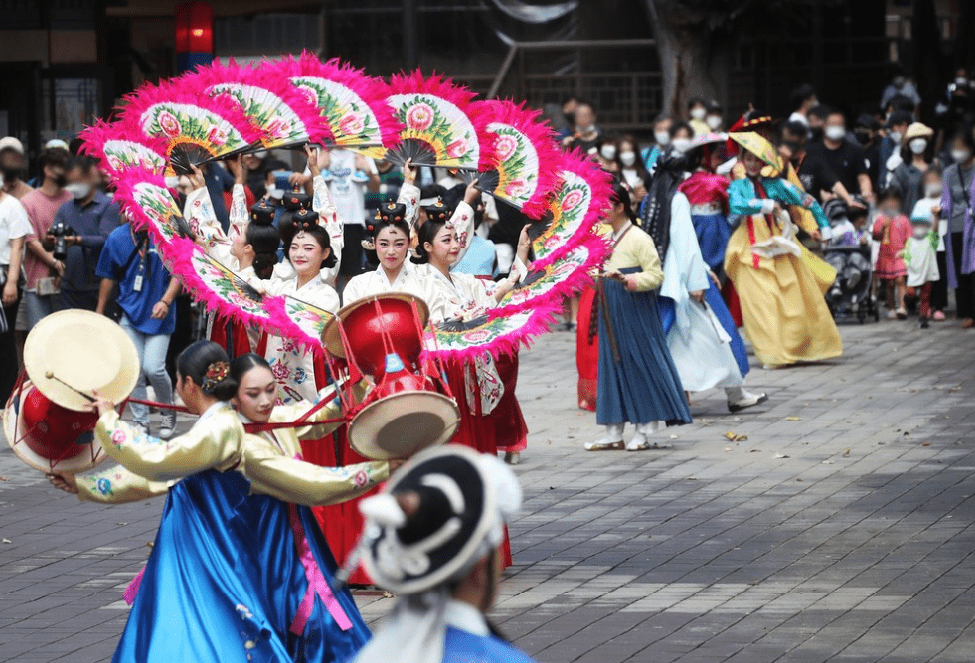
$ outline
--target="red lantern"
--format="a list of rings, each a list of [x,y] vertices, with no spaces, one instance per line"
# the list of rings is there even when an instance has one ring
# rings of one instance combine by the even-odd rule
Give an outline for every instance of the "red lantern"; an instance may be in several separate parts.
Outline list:
[[[213,57],[213,9],[209,4],[201,2],[194,2],[175,5],[175,50],[177,57],[179,70],[184,71],[200,64],[209,63]]]

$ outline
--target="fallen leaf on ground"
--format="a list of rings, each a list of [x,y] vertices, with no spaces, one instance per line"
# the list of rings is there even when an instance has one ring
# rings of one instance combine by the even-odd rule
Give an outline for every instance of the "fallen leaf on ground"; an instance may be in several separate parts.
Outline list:
[[[748,439],[746,435],[737,433],[733,431],[728,431],[723,435],[729,440],[738,442],[739,441],[744,441]]]
[[[802,420],[798,417],[792,416],[785,418],[786,421],[798,421]]]
[[[788,454],[776,453],[773,457],[773,458],[778,459],[782,459],[789,458]]]
[[[926,447],[931,445],[930,444],[929,442],[923,442],[921,445]]]
[[[827,464],[827,465],[836,463],[832,460],[825,460],[821,462],[823,463],[821,464]]]
[[[7,544],[11,544],[12,542],[12,541],[6,538],[2,538],[2,543]]]
[[[849,457],[851,450],[850,448],[847,448],[843,454],[844,457]]]

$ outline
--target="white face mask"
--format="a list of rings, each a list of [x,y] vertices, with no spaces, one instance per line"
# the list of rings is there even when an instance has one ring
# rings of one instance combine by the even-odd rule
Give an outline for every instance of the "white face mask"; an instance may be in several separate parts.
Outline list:
[[[92,187],[90,184],[78,182],[76,183],[68,184],[64,189],[73,195],[74,200],[81,200],[88,196],[91,191]]]
[[[284,190],[280,188],[272,187],[266,188],[266,195],[271,198],[278,200],[282,199],[284,194]]]
[[[924,186],[925,197],[930,198],[940,198],[942,194],[942,184],[928,184]]]
[[[893,131],[888,135],[895,144],[900,144],[902,140],[903,136],[901,132]]]
[[[957,77],[955,80],[955,84],[958,86],[966,86],[968,83],[967,79],[963,77]]]
[[[576,126],[576,133],[582,135],[588,134],[595,131],[595,126],[591,124],[585,127],[581,126]]]
[[[621,163],[625,166],[632,166],[635,162],[636,158],[636,154],[632,151],[620,152],[620,159]]]
[[[843,140],[846,134],[845,126],[833,125],[829,126],[825,127],[824,134],[827,139],[834,141],[838,141]]]
[[[699,107],[695,107],[690,111],[690,115],[693,119],[698,120],[703,120],[706,116],[707,112],[705,108]]]
[[[670,142],[670,136],[669,132],[665,131],[659,131],[654,133],[655,140],[657,144],[661,146],[667,146]]]
[[[672,142],[673,148],[677,153],[682,154],[688,151],[691,146],[692,140],[688,138],[675,138]]]
[[[913,228],[913,236],[917,239],[922,239],[927,236],[929,232],[929,228],[924,225],[915,225]]]
[[[722,126],[723,121],[723,117],[719,115],[712,115],[708,116],[706,122],[711,129],[716,130]]]
[[[967,161],[971,156],[971,152],[968,150],[964,150],[952,149],[951,152],[951,157],[955,163],[963,163]]]
[[[925,150],[927,146],[928,142],[925,138],[916,138],[909,141],[908,146],[910,150],[913,154],[918,155],[922,154]]]
[[[616,146],[611,144],[603,144],[600,149],[600,153],[603,158],[607,160],[613,160],[616,155]]]

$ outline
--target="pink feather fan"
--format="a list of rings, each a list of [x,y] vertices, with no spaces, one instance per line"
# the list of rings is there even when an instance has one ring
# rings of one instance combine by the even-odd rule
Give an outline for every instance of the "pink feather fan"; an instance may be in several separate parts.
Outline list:
[[[399,164],[411,159],[414,164],[472,171],[487,170],[492,167],[496,160],[493,135],[487,131],[488,118],[472,103],[474,94],[463,87],[454,85],[450,80],[436,75],[426,78],[418,71],[393,75],[387,90],[387,101],[404,127],[400,134],[402,145],[387,152],[387,159]]]
[[[130,126],[126,127],[117,122],[108,123],[98,119],[95,125],[83,129],[79,136],[84,140],[82,149],[84,153],[100,160],[102,167],[114,180],[128,170],[144,171],[155,174],[164,174],[168,164],[165,154],[166,141],[146,137],[141,131]]]
[[[527,109],[510,101],[487,100],[475,103],[475,110],[488,120],[487,132],[494,135],[496,161],[489,170],[478,175],[480,189],[499,199],[521,210],[523,214],[534,219],[540,218],[545,212],[547,199],[559,183],[558,165],[561,161],[561,151],[548,124],[540,120],[540,112]]]
[[[306,50],[297,60],[292,55],[279,61],[264,61],[261,66],[262,75],[287,81],[314,106],[330,134],[325,142],[326,145],[347,148],[375,158],[382,158],[386,148],[398,144],[399,125],[385,99],[385,81],[370,76],[336,59],[323,63]]]
[[[181,84],[212,97],[227,95],[236,102],[254,129],[259,132],[262,146],[267,149],[299,145],[310,142],[316,144],[323,143],[331,139],[329,128],[318,111],[318,107],[284,78],[273,74],[273,62],[266,61],[257,66],[240,66],[232,60],[226,65],[216,62],[179,77]]]
[[[154,85],[144,85],[138,90],[124,97],[124,104],[118,122],[113,124],[114,130],[129,136],[143,135],[144,139],[151,139],[147,146],[152,147],[157,144],[153,139],[161,139],[164,153],[177,174],[190,174],[194,165],[201,165],[211,160],[239,153],[259,143],[262,137],[261,132],[254,128],[240,109],[240,105],[228,95],[209,96],[204,90],[190,88],[178,78],[164,81]]]

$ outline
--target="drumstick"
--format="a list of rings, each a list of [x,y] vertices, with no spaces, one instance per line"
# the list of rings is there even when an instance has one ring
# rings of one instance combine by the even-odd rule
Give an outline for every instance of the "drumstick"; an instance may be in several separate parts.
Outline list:
[[[66,387],[70,389],[87,400],[92,403],[96,402],[96,399],[90,395],[83,392],[74,387],[73,387],[54,375],[53,371],[48,371],[44,374],[46,378],[55,380],[59,382]]]

